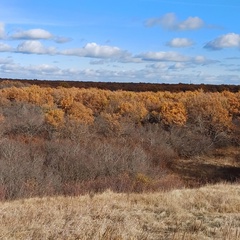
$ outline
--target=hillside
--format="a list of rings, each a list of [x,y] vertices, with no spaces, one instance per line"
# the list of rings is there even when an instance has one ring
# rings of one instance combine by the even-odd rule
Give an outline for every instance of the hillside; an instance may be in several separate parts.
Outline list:
[[[190,90],[183,85],[173,86],[172,90],[148,90],[149,85],[124,85],[128,91],[124,91],[118,84],[108,85],[108,90],[104,90],[99,86],[78,87],[68,82],[43,84],[38,81],[29,82],[8,80],[0,82],[0,233],[0,239],[223,239],[240,239],[240,190],[239,186],[240,170],[240,91],[231,89],[198,88]],[[130,90],[132,86],[136,87],[134,91]]]
[[[0,203],[0,239],[71,239],[157,239],[194,239],[198,240],[207,239],[227,239],[236,240],[240,238],[240,189],[239,184],[219,184],[215,185],[209,185],[196,189],[187,189],[175,190],[168,192],[162,192],[143,194],[124,193],[119,194],[108,191],[101,194],[92,194],[75,197],[58,197],[36,198]]]
[[[29,197],[61,195],[73,195],[85,194],[90,191],[99,192],[110,189],[116,192],[144,192],[166,190],[183,187],[194,187],[211,182],[226,181],[234,182],[239,179],[240,137],[240,92],[231,92],[226,90],[221,92],[212,92],[201,90],[181,92],[158,91],[136,92],[120,90],[116,91],[104,90],[96,88],[68,88],[62,86],[52,87],[34,85],[17,81],[1,81],[0,86],[0,177],[0,199],[7,200]]]

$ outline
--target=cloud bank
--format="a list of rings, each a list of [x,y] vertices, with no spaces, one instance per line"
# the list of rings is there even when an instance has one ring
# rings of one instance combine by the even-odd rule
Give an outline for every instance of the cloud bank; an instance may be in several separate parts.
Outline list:
[[[95,43],[87,43],[84,47],[80,48],[72,49],[67,49],[60,52],[60,54],[65,55],[69,55],[82,57],[99,58],[117,58],[126,56],[129,54],[125,51],[124,51],[117,47],[114,47],[106,45],[99,45]]]

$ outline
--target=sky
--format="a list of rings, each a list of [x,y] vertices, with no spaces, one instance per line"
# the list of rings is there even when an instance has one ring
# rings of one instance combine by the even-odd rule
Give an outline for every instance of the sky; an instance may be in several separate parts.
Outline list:
[[[240,0],[134,0],[40,0],[0,0],[0,78],[34,79],[45,80],[66,80],[108,82],[126,82],[208,84],[240,84]]]

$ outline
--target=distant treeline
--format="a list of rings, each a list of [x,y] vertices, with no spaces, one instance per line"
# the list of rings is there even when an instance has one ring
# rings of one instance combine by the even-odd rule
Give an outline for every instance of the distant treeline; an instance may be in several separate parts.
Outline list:
[[[178,92],[193,91],[201,89],[206,92],[221,92],[225,91],[236,92],[240,91],[240,85],[229,85],[225,84],[221,85],[199,84],[188,84],[180,83],[176,84],[156,83],[139,83],[107,82],[102,82],[80,81],[70,81],[54,80],[56,81],[48,80],[43,80],[31,79],[33,80],[25,79],[12,79],[0,78],[0,82],[8,80],[9,81],[19,81],[26,84],[30,84],[37,85],[41,87],[53,87],[55,88],[59,86],[67,88],[73,87],[82,88],[95,88],[114,91],[121,90],[137,92],[144,92],[149,91],[154,92],[163,91]]]

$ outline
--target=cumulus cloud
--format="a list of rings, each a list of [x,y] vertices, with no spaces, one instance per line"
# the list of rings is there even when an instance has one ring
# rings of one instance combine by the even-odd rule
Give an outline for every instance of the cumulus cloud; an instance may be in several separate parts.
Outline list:
[[[0,22],[0,39],[3,39],[5,36],[5,27],[4,23]]]
[[[128,55],[126,51],[124,51],[117,47],[115,47],[104,45],[99,45],[95,43],[88,43],[82,48],[71,49],[63,50],[61,53],[61,54],[66,55],[70,55],[82,57],[101,58],[110,58],[123,57]]]
[[[158,18],[152,18],[145,21],[145,24],[147,27],[160,26],[166,29],[171,30],[194,30],[202,28],[205,24],[203,20],[201,18],[197,17],[189,17],[185,20],[181,21],[178,20],[176,15],[174,14],[176,13],[168,13]]]
[[[18,45],[16,52],[20,53],[33,54],[55,54],[56,52],[56,51],[54,47],[46,47],[40,42],[36,40],[27,40]]]
[[[167,61],[178,62],[182,62],[189,61],[190,59],[189,57],[182,55],[176,52],[145,52],[147,53],[143,53],[137,56],[138,57],[142,58],[142,60],[147,61]]]
[[[53,35],[49,32],[43,29],[32,29],[25,31],[21,31],[14,33],[11,37],[14,39],[27,39],[25,40],[32,39],[52,39],[53,37]]]
[[[213,40],[207,43],[204,47],[204,48],[212,50],[219,50],[225,48],[238,47],[239,49],[240,45],[240,34],[233,33],[230,33],[220,36]]]
[[[177,29],[180,30],[193,30],[201,28],[204,26],[204,21],[198,17],[190,17],[188,18],[184,21],[183,21],[178,24],[177,25]]]
[[[184,47],[188,47],[193,45],[193,41],[189,39],[185,38],[175,38],[170,41],[166,43],[168,44],[165,44],[170,47],[179,48]]]

